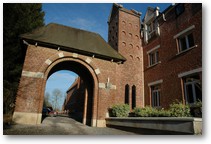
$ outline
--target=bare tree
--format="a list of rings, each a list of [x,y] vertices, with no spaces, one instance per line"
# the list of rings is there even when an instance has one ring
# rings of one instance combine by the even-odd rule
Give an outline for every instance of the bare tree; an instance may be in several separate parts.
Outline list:
[[[50,101],[50,97],[51,97],[49,92],[46,92],[45,95],[44,99],[44,103],[43,106],[46,107],[52,107],[52,105]]]
[[[62,97],[62,93],[61,90],[57,89],[54,89],[53,92],[53,98],[52,100],[53,104],[52,102],[54,109],[55,110],[59,110],[58,105],[58,103]]]

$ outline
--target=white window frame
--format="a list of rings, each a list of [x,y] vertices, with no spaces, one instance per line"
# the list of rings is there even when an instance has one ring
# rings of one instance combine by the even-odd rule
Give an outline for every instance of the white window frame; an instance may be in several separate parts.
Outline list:
[[[183,36],[177,38],[177,39],[179,45],[179,49],[178,47],[179,52],[177,53],[180,53],[188,50],[194,47],[195,47],[195,45],[190,47],[189,44],[188,35],[191,34],[193,35],[193,33],[189,32],[191,33],[188,33]],[[182,46],[181,41],[182,38],[185,38],[186,48],[187,49],[182,50]]]
[[[157,50],[153,51],[152,52],[148,54],[148,67],[151,67],[158,64],[158,63],[162,63],[159,61],[159,51]],[[153,60],[154,60],[154,61],[153,62]]]
[[[151,99],[150,102],[152,107],[155,107],[154,105],[153,102],[154,104],[153,92],[158,93],[159,93],[159,97],[158,95],[159,99],[158,106],[155,106],[158,108],[162,107],[161,106],[160,102],[161,98],[161,91],[160,87],[163,82],[163,79],[162,79],[148,83],[148,86],[150,90],[150,95]],[[158,89],[154,89],[154,90],[151,88],[158,86]]]
[[[148,58],[148,67],[154,66],[155,65],[162,62],[159,61],[159,50],[158,50],[160,47],[160,45],[158,45],[156,46],[150,50],[148,52],[147,50]],[[151,54],[155,55],[154,56],[154,63],[151,62],[151,56],[150,58]],[[158,56],[157,54],[158,52]]]
[[[160,89],[155,89],[155,90],[151,90],[151,97],[152,103],[152,107],[160,107],[161,106],[160,103]],[[152,87],[150,88],[152,89]],[[156,96],[156,100],[155,98]],[[154,96],[154,94],[155,94],[155,95]]]
[[[177,47],[178,51],[177,55],[178,55],[191,49],[197,47],[197,45],[195,45],[191,47],[189,47],[188,39],[187,36],[192,33],[193,34],[192,32],[194,28],[195,30],[195,25],[191,25],[191,26],[185,29],[172,37],[175,39],[176,39]],[[179,39],[183,38],[184,36],[186,40],[186,44],[187,48],[186,50],[181,50],[181,44]]]
[[[156,29],[155,26],[156,28],[155,23],[154,21],[151,21],[146,24],[147,26],[147,30],[148,40],[150,40],[152,36],[150,36],[154,33],[156,33]],[[150,33],[148,28],[150,27],[151,30]],[[150,25],[151,26],[149,26],[149,25]]]
[[[200,81],[198,80],[193,80],[195,81],[188,82],[184,82],[184,86],[185,94],[186,104],[194,104],[196,102],[197,102],[196,96],[195,85],[196,83],[200,83]],[[188,102],[187,91],[187,86],[190,85],[192,86],[193,99],[193,103],[190,103]]]

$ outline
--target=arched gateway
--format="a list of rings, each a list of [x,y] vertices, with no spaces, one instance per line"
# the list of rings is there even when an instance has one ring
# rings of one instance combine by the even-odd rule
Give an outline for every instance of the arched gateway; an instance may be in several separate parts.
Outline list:
[[[36,30],[31,33],[28,33],[21,36],[23,47],[26,51],[25,60],[16,100],[16,104],[15,111],[13,115],[13,119],[16,123],[33,124],[40,124],[41,122],[45,88],[48,77],[53,73],[59,70],[70,70],[76,73],[85,81],[87,92],[88,93],[84,95],[88,98],[82,107],[84,107],[83,122],[86,123],[90,120],[91,126],[99,126],[97,127],[105,126],[105,119],[108,107],[115,103],[116,87],[116,69],[118,65],[124,62],[126,59],[112,48],[97,34],[81,30],[56,24],[50,24],[46,26]],[[88,112],[90,116],[86,116]]]
[[[54,72],[61,70],[70,70],[78,74],[85,82],[86,88],[83,101],[85,101],[80,108],[80,113],[83,109],[83,123],[99,127],[105,126],[105,119],[108,114],[108,108],[115,104],[121,104],[126,103],[130,105],[131,110],[135,107],[142,107],[144,104],[144,92],[143,61],[143,49],[141,41],[140,28],[141,30],[140,19],[140,14],[132,10],[130,11],[117,4],[113,4],[108,22],[108,43],[98,34],[65,26],[52,23],[44,27],[37,29],[31,33],[23,34],[21,37],[22,48],[26,51],[25,60],[16,100],[16,105],[13,120],[18,123],[26,123],[37,124],[41,123],[42,110],[46,80]]]

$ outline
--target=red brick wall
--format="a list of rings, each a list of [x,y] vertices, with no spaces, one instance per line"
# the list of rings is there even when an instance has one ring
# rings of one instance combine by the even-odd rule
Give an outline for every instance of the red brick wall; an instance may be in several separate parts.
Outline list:
[[[128,13],[124,11],[120,10],[119,10],[116,17],[110,21],[109,26],[109,33],[110,31],[109,38],[109,42],[111,46],[114,46],[114,50],[115,49],[127,59],[126,62],[125,61],[123,65],[118,65],[117,68],[116,76],[117,90],[117,94],[115,99],[116,103],[124,103],[125,101],[125,85],[128,84],[130,89],[129,96],[130,94],[129,102],[131,106],[132,102],[132,85],[136,86],[136,106],[143,106],[143,84],[142,86],[143,78],[143,74],[142,63],[143,65],[142,56],[142,47],[140,37],[140,17],[137,15]]]
[[[148,83],[162,79],[164,80],[161,86],[161,103],[162,107],[166,107],[176,99],[182,100],[181,82],[177,74],[202,67],[202,12],[200,11],[193,15],[191,7],[191,4],[185,4],[185,12],[176,18],[174,11],[170,12],[166,15],[166,22],[163,22],[160,18],[160,31],[161,35],[153,40],[149,41],[147,45],[142,45],[142,41],[140,37],[140,17],[129,12],[119,10],[116,17],[109,22],[109,44],[127,59],[123,64],[118,64],[114,62],[91,57],[79,54],[78,57],[74,57],[73,53],[49,48],[35,45],[28,46],[24,64],[23,71],[40,72],[44,74],[44,78],[35,78],[23,76],[21,78],[16,101],[15,112],[24,112],[41,113],[43,102],[46,82],[50,72],[56,65],[65,61],[71,61],[85,68],[79,73],[84,76],[89,75],[93,81],[93,94],[92,115],[93,119],[104,120],[109,107],[116,103],[125,103],[125,85],[128,84],[130,89],[129,94],[130,95],[129,102],[131,107],[132,101],[132,86],[136,85],[136,106],[141,107],[144,105],[144,97],[145,99],[145,105],[150,105],[150,96]],[[177,55],[177,48],[176,41],[173,37],[180,32],[192,25],[195,25],[193,32],[195,42],[198,46],[182,54]],[[160,44],[159,53],[161,63],[149,68],[147,51]],[[110,83],[117,88],[115,89],[111,89],[99,87],[99,84],[106,84],[109,77]],[[76,70],[76,67],[63,65],[64,69],[71,70]],[[44,62],[49,59],[53,62],[49,65]],[[60,57],[57,55],[63,51],[64,57]],[[100,73],[96,74],[95,69],[99,69]],[[90,63],[86,62],[87,58],[91,59]]]
[[[106,83],[109,76],[110,82],[114,85],[116,85],[116,78],[115,73],[117,64],[113,62],[87,56],[81,55],[79,54],[77,58],[73,57],[71,52],[66,52],[61,50],[59,51],[50,48],[39,46],[38,42],[38,46],[30,45],[27,49],[27,51],[23,68],[23,71],[38,72],[44,73],[44,78],[34,78],[22,76],[20,81],[19,88],[16,101],[16,105],[15,112],[30,112],[41,113],[43,104],[44,94],[46,81],[49,75],[48,74],[51,69],[58,63],[63,61],[70,60],[77,61],[75,62],[85,66],[88,71],[90,71],[91,75],[95,75],[96,79],[94,82],[94,94],[96,95],[93,99],[93,119],[100,119],[104,120],[107,112],[107,108],[115,103],[114,98],[115,100],[116,90],[114,89],[99,88],[99,83]],[[53,62],[50,66],[44,62],[49,59]],[[58,54],[63,52],[64,56],[63,58],[59,58]],[[101,70],[99,74],[96,74],[94,71],[97,69]],[[92,59],[90,63],[87,63],[86,60],[88,58]],[[77,67],[71,67],[67,70],[73,70]],[[64,70],[68,67],[64,66]],[[86,75],[86,73],[83,74]]]
[[[174,9],[166,15],[166,22],[160,21],[160,29],[161,35],[154,40],[150,42],[144,46],[144,63],[145,95],[145,99],[146,105],[150,105],[150,91],[148,85],[148,83],[158,80],[163,79],[163,83],[161,85],[161,106],[166,107],[176,99],[182,100],[183,96],[182,89],[181,80],[178,76],[178,74],[202,67],[202,12],[201,10],[194,14],[192,13],[192,9],[191,4],[185,4],[185,10],[180,16],[176,17]],[[177,48],[176,39],[173,38],[175,35],[193,25],[195,25],[193,32],[194,40],[197,47],[194,48],[182,54],[177,55],[178,51]],[[147,52],[160,43],[159,54],[161,63],[153,67],[148,68],[148,57]]]

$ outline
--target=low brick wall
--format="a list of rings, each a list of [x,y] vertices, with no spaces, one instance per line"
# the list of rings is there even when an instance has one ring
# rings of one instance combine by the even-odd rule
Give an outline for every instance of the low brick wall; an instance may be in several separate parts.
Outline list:
[[[112,127],[119,128],[132,131],[134,130],[134,132],[141,133],[143,132],[143,130],[148,131],[148,133],[149,135],[151,131],[153,135],[154,133],[159,134],[202,134],[202,118],[196,118],[188,117],[184,118],[180,117],[179,118],[173,117],[141,117],[143,118],[137,117],[122,118],[112,117],[108,117],[110,118],[106,118],[106,123],[107,127]]]

